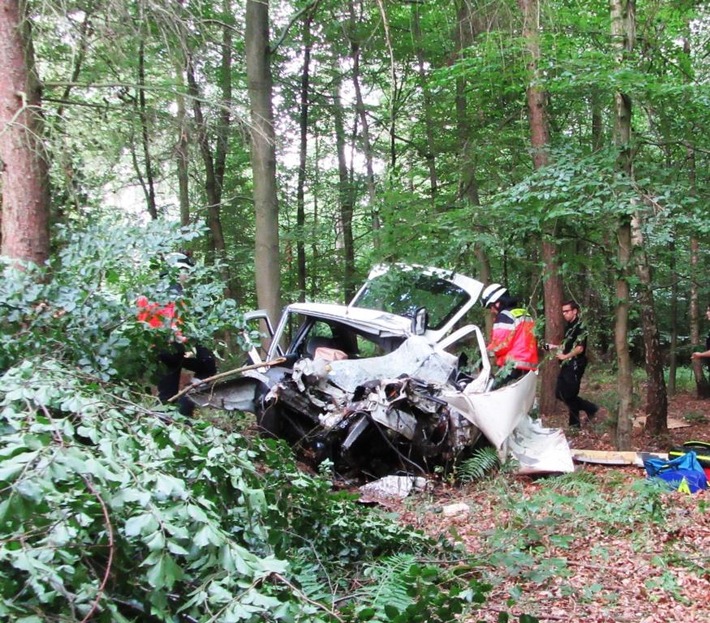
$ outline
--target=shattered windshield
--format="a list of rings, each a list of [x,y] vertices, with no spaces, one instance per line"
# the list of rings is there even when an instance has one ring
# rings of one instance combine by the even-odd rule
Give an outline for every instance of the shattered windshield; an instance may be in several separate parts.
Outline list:
[[[438,276],[410,269],[392,267],[384,273],[371,279],[353,303],[355,307],[379,310],[402,316],[413,316],[418,308],[425,307],[428,313],[428,324],[431,329],[438,330],[464,305],[469,301],[470,297],[466,291],[453,283]]]

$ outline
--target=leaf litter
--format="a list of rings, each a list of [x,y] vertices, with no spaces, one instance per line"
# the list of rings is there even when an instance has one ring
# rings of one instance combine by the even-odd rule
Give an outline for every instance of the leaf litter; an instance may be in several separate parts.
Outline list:
[[[502,475],[490,481],[455,486],[441,479],[425,499],[418,495],[400,503],[400,519],[432,536],[459,543],[479,566],[484,577],[494,586],[486,603],[465,623],[498,621],[500,612],[534,615],[540,622],[631,623],[706,623],[710,618],[707,603],[710,586],[710,495],[707,490],[691,495],[659,489],[651,496],[638,487],[646,472],[640,467],[586,464],[579,464],[569,480],[561,483],[557,478]],[[671,430],[661,437],[651,437],[640,426],[633,429],[632,450],[664,452],[688,440],[710,440],[710,418],[703,417],[710,403],[683,393],[669,398],[669,418],[687,421],[688,426]],[[615,450],[613,425],[608,418],[586,426],[570,440],[570,447],[599,450]],[[565,427],[567,414],[559,413],[543,418],[544,426]],[[448,516],[441,510],[448,505],[466,503],[471,511]],[[588,488],[574,489],[576,480],[590,481],[598,492],[590,497]],[[550,492],[551,488],[560,494],[556,499]]]

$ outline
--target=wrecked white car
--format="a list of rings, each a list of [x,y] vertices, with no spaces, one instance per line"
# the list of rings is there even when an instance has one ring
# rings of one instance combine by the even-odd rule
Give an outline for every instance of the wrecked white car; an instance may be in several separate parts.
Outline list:
[[[537,373],[533,372],[502,388],[492,389],[493,379],[481,329],[465,318],[478,299],[484,285],[475,279],[440,269],[398,265],[376,267],[348,306],[317,303],[295,303],[286,307],[275,331],[262,312],[251,313],[248,318],[266,320],[272,341],[263,361],[255,348],[250,352],[253,363],[265,365],[246,371],[238,378],[195,389],[190,396],[197,405],[253,412],[261,428],[269,434],[288,440],[303,459],[317,463],[330,458],[339,474],[360,474],[372,478],[394,473],[428,473],[438,466],[449,467],[479,444],[493,444],[503,460],[512,455],[526,472],[572,471],[572,461],[562,432],[544,429],[528,417],[535,399]]]

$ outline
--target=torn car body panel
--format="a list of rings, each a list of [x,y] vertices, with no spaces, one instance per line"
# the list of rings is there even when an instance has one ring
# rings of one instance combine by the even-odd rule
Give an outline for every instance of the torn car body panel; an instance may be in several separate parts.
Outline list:
[[[535,436],[529,427],[523,426],[534,403],[537,373],[529,373],[515,383],[491,390],[492,376],[482,333],[476,324],[463,324],[467,313],[479,298],[483,283],[441,269],[401,266],[394,269],[377,268],[348,306],[319,303],[296,303],[286,307],[272,337],[266,359],[284,358],[282,363],[244,372],[244,376],[193,391],[191,397],[197,405],[254,412],[263,431],[289,441],[301,456],[316,463],[329,458],[339,472],[377,477],[396,472],[429,472],[439,465],[449,466],[483,441],[494,445],[504,459],[512,437]],[[525,443],[517,443],[516,450],[529,467],[536,462],[525,457]],[[568,464],[562,460],[559,471],[566,471]],[[474,360],[473,370],[464,363]]]

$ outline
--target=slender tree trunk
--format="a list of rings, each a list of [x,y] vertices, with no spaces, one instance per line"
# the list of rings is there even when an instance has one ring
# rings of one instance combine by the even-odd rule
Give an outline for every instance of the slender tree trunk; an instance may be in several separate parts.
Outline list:
[[[417,60],[419,79],[422,92],[424,124],[425,122],[426,148],[425,156],[429,174],[430,193],[433,207],[436,207],[436,199],[438,191],[438,179],[436,167],[436,145],[434,137],[435,131],[432,116],[432,99],[425,68],[426,59],[422,43],[422,36],[418,4],[413,4],[412,10],[413,24],[413,33]]]
[[[316,132],[314,143],[315,150],[314,159],[314,182],[313,205],[313,231],[318,232],[320,223],[319,198],[318,190],[321,186],[320,167],[321,156],[319,135]],[[317,243],[317,237],[311,234],[311,255],[313,266],[318,266],[320,260],[319,247]],[[318,271],[310,271],[310,279],[309,290],[311,298],[315,298],[317,294],[318,279],[317,275]]]
[[[655,435],[661,434],[667,430],[667,413],[668,403],[663,361],[655,311],[655,306],[652,288],[652,275],[644,245],[643,233],[643,224],[641,212],[637,210],[631,222],[632,228],[632,242],[634,246],[634,256],[636,260],[636,272],[639,282],[639,298],[641,306],[641,315],[645,356],[645,366],[647,375],[646,412],[647,417],[645,426],[646,430]]]
[[[145,43],[142,35],[138,51],[138,91],[137,95],[138,109],[138,118],[140,123],[141,133],[141,144],[143,155],[145,177],[141,176],[143,189],[146,201],[147,210],[151,218],[155,220],[158,216],[152,160],[149,141],[150,133],[145,92]]]
[[[468,86],[465,78],[460,71],[456,80],[456,93],[455,97],[457,133],[461,164],[459,178],[458,197],[466,201],[472,206],[471,227],[478,230],[482,230],[481,223],[486,220],[479,218],[480,208],[480,199],[478,189],[475,153],[468,113],[468,106],[466,92]],[[454,35],[456,57],[461,58],[464,49],[472,45],[474,38],[471,18],[466,1],[460,1],[457,5],[457,12],[456,29]],[[477,278],[486,284],[492,280],[490,260],[483,246],[476,243],[473,250],[478,264]],[[486,329],[490,333],[490,314],[485,316],[487,325]],[[505,284],[505,279],[500,281]]]
[[[217,178],[214,159],[209,143],[207,128],[202,109],[199,91],[194,72],[192,60],[188,58],[187,76],[189,93],[192,99],[193,112],[195,123],[195,133],[202,158],[205,171],[205,191],[208,215],[207,221],[210,232],[210,239],[211,251],[213,255],[219,255],[225,248],[219,213],[219,208],[221,201],[221,189]]]
[[[690,236],[690,272],[691,276],[690,285],[690,305],[689,314],[691,347],[706,350],[705,345],[701,343],[700,333],[701,311],[698,277],[701,273],[700,254],[700,246],[699,239],[694,235]],[[704,399],[710,397],[710,383],[705,373],[705,367],[702,359],[694,359],[691,364],[695,381],[697,397]],[[688,177],[691,196],[697,197],[698,193],[697,186],[697,162],[695,149],[689,145],[686,149],[686,160],[688,168]],[[685,57],[690,59],[691,54],[690,41],[689,37],[685,37],[683,41],[683,49]],[[675,294],[672,299],[675,303],[676,298]]]
[[[49,215],[48,170],[42,138],[43,129],[39,79],[36,75],[30,25],[26,3],[21,0],[4,0],[0,5],[0,99],[0,183],[2,189],[2,214],[0,252],[11,258],[41,265],[49,258]]]
[[[61,102],[56,111],[55,121],[52,127],[54,134],[62,144],[58,154],[59,168],[64,176],[63,187],[72,208],[79,214],[81,206],[82,189],[74,170],[74,153],[67,143],[66,138],[65,102],[68,102],[73,87],[78,81],[85,60],[91,34],[93,29],[92,22],[93,15],[89,12],[85,12],[78,31],[78,48],[74,56],[70,81],[65,87],[62,93]],[[60,223],[64,220],[64,211],[67,206],[63,201],[54,201],[50,207],[50,222]]]
[[[338,185],[340,233],[342,238],[344,299],[347,303],[354,296],[356,289],[354,275],[354,245],[352,229],[352,223],[354,208],[354,193],[345,154],[345,135],[342,104],[340,97],[340,79],[335,79],[333,89],[333,116],[335,129],[338,164],[339,183]]]
[[[180,222],[183,227],[190,223],[189,179],[189,154],[190,130],[186,111],[185,98],[183,94],[184,80],[184,68],[178,64],[175,69],[176,81],[178,85],[176,96],[176,101],[178,137],[175,147],[175,151],[178,183],[178,197],[180,213]]]
[[[671,281],[670,322],[669,368],[667,393],[671,396],[675,395],[676,391],[677,361],[678,329],[678,279],[679,277],[677,268],[676,253],[677,248],[674,239],[669,244],[670,261],[669,266]]]
[[[390,162],[389,171],[392,176],[396,170],[397,159],[396,142],[396,105],[398,98],[397,75],[396,67],[390,29],[389,21],[383,0],[377,0],[377,4],[380,12],[385,40],[390,63],[390,76],[389,119],[390,153]]]
[[[704,344],[701,346],[700,329],[700,324],[701,308],[699,300],[699,285],[695,276],[700,274],[700,245],[697,236],[691,236],[690,243],[690,273],[693,277],[690,284],[690,316],[689,320],[690,324],[690,337],[691,345],[696,348],[700,346],[700,350],[705,350]],[[703,360],[696,359],[692,361],[692,367],[696,386],[696,390],[698,398],[706,398],[710,397],[710,385],[703,369]],[[694,172],[692,176],[694,180]]]
[[[297,185],[297,276],[298,301],[305,301],[307,275],[306,270],[305,233],[305,192],[308,146],[308,128],[311,50],[312,46],[311,35],[311,26],[313,18],[313,12],[309,11],[304,21],[303,28],[303,50],[304,58],[301,79],[299,128],[300,132],[299,155],[299,165]]]
[[[374,234],[373,240],[375,247],[379,247],[379,237],[377,232],[380,228],[380,221],[377,209],[375,176],[374,171],[372,146],[370,136],[368,119],[360,82],[360,44],[357,32],[357,19],[353,0],[349,0],[350,18],[350,35],[351,57],[353,64],[352,79],[355,96],[356,113],[359,119],[362,135],[362,150],[365,158],[366,168],[366,181],[371,214],[372,227]]]
[[[523,34],[530,59],[528,65],[530,83],[527,89],[527,99],[533,161],[533,165],[536,170],[548,166],[549,131],[545,93],[538,87],[540,52],[538,35],[539,31],[539,7],[538,0],[517,0],[523,16]],[[562,280],[559,271],[557,247],[555,241],[557,237],[554,225],[546,225],[542,232],[543,285],[545,309],[545,342],[557,344],[561,343],[564,329],[561,311],[563,300]],[[559,370],[557,358],[549,358],[541,365],[540,410],[543,415],[557,411],[557,403],[555,394],[556,380]]]
[[[631,259],[638,281],[638,296],[640,307],[647,379],[646,388],[646,430],[654,434],[659,434],[667,430],[667,394],[663,363],[652,286],[652,273],[644,246],[644,236],[643,232],[644,214],[636,201],[629,223],[631,240]],[[635,29],[636,25],[635,0],[612,0],[612,27],[615,40],[613,44],[617,46],[619,63],[624,64],[624,55],[632,52],[635,46]],[[617,92],[617,144],[622,150],[621,168],[629,182],[633,184],[633,169],[631,144],[632,138],[632,102],[628,95]],[[631,426],[627,421],[623,431],[619,429],[619,441],[630,445],[629,435]],[[619,426],[623,425],[620,417]]]
[[[625,214],[620,220],[617,232],[619,273],[616,284],[616,296],[617,300],[615,330],[615,345],[617,354],[619,407],[617,423],[617,447],[622,450],[630,449],[633,420],[633,388],[632,369],[628,343],[628,325],[630,292],[629,281],[632,258],[632,240],[631,217]],[[614,97],[615,113],[614,140],[619,152],[619,168],[630,181],[632,172],[631,137],[631,100],[625,93],[617,92]],[[610,0],[612,46],[616,51],[618,64],[622,63],[626,52],[630,50],[629,44],[633,42],[634,8],[634,0]]]
[[[256,224],[255,241],[256,292],[259,306],[267,310],[272,319],[279,318],[281,309],[280,290],[279,224],[279,210],[276,180],[275,136],[272,97],[273,84],[270,63],[269,34],[269,4],[261,0],[246,0],[246,29],[245,33],[247,74],[251,117],[251,160],[253,175],[255,220]]]
[[[224,23],[222,27],[221,68],[220,76],[221,98],[216,136],[215,157],[215,175],[218,191],[219,205],[215,217],[219,223],[220,216],[227,156],[229,144],[229,137],[231,126],[231,111],[233,103],[232,84],[232,29],[230,0],[223,0],[222,17]]]

